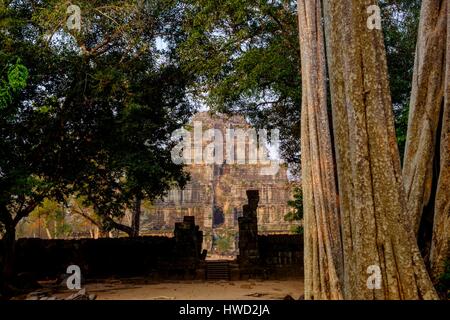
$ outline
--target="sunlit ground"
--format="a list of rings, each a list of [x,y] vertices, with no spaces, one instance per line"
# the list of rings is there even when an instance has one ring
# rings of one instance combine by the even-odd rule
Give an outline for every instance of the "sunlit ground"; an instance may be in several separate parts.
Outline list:
[[[141,279],[122,279],[120,280],[105,280],[87,283],[85,287],[88,294],[95,294],[98,300],[259,300],[282,300],[288,295],[298,300],[303,291],[303,281],[299,279],[287,280],[280,280],[260,281],[256,280],[240,281],[174,281],[152,282]],[[61,290],[53,294],[59,298],[65,298],[75,291]]]

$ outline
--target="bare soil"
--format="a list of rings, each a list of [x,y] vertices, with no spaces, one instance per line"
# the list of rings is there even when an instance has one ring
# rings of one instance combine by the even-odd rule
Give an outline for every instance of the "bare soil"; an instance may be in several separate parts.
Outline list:
[[[303,280],[298,279],[288,280],[278,280],[260,281],[256,280],[240,281],[174,281],[152,282],[141,279],[126,279],[114,280],[106,280],[90,282],[84,286],[88,294],[95,294],[98,300],[282,300],[288,295],[292,296],[294,299],[298,299],[303,293]],[[53,294],[59,298],[64,298],[74,292],[67,290],[61,290]]]

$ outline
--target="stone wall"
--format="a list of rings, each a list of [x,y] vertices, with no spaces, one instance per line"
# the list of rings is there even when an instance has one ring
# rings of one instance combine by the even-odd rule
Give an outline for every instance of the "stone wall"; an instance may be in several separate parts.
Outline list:
[[[303,236],[299,235],[271,235],[269,236],[258,236],[258,246],[261,264],[270,273],[279,276],[303,276]]]
[[[70,265],[78,265],[81,269],[83,276],[90,278],[115,276],[153,276],[157,278],[195,279],[198,267],[202,264],[206,253],[201,252],[202,234],[192,218],[188,217],[183,222],[177,223],[174,231],[175,237],[149,237],[106,239],[58,240],[28,239],[18,239],[16,246],[16,273],[31,273],[40,279],[47,278],[54,278],[66,272],[66,268]],[[0,248],[3,247],[0,240]]]
[[[303,277],[303,272],[304,268],[303,261],[303,237],[299,235],[270,235],[266,236],[258,236],[256,245],[258,254],[258,260],[249,259],[242,255],[239,256],[236,267],[239,269],[239,279],[243,280],[250,279],[274,279],[297,278]]]
[[[258,234],[258,226],[256,214],[260,198],[258,190],[247,190],[248,204],[243,206],[243,217],[239,218],[239,255],[237,260],[240,271],[240,278],[245,279],[255,277],[261,278],[286,277],[297,277],[303,275],[303,237],[300,235],[262,235]]]

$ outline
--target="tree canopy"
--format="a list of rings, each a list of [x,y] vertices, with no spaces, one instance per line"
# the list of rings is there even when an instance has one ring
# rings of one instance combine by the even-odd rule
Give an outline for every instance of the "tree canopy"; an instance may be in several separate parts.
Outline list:
[[[279,128],[281,132],[281,156],[288,162],[295,173],[299,174],[300,152],[300,127],[301,83],[300,49],[298,39],[298,24],[296,0],[288,1],[229,1],[190,0],[182,1],[185,5],[185,21],[183,25],[187,36],[180,49],[180,55],[185,69],[196,76],[195,94],[213,109],[225,112],[242,112],[256,127]],[[383,14],[383,27],[385,38],[391,88],[395,109],[399,143],[403,151],[406,136],[407,118],[409,100],[420,6],[420,0],[387,0],[380,3]]]
[[[16,225],[47,197],[63,202],[68,195],[79,195],[98,208],[97,213],[111,219],[124,215],[123,208],[131,203],[136,197],[154,199],[164,195],[167,190],[176,185],[182,186],[188,178],[181,165],[175,165],[171,160],[171,133],[187,121],[193,110],[187,98],[188,77],[180,68],[174,48],[178,32],[166,32],[179,27],[173,8],[175,1],[161,1],[142,10],[142,4],[132,1],[79,1],[83,18],[80,30],[68,30],[66,4],[60,1],[14,1],[2,1],[0,39],[0,91],[1,95],[0,122],[0,220],[5,230],[7,239],[14,239]],[[7,257],[4,262],[5,269],[9,263]],[[168,44],[161,47],[160,42]]]

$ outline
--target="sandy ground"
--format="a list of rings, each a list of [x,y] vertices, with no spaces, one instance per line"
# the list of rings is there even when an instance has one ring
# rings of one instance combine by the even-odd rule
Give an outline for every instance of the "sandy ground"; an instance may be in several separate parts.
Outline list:
[[[303,292],[303,280],[260,281],[256,280],[242,281],[218,281],[214,282],[196,281],[169,281],[154,283],[149,283],[145,281],[137,279],[129,279],[125,280],[111,280],[89,283],[85,285],[87,293],[97,295],[97,300],[283,300],[288,294],[297,300]],[[74,292],[62,291],[57,294],[58,297],[63,298]]]

